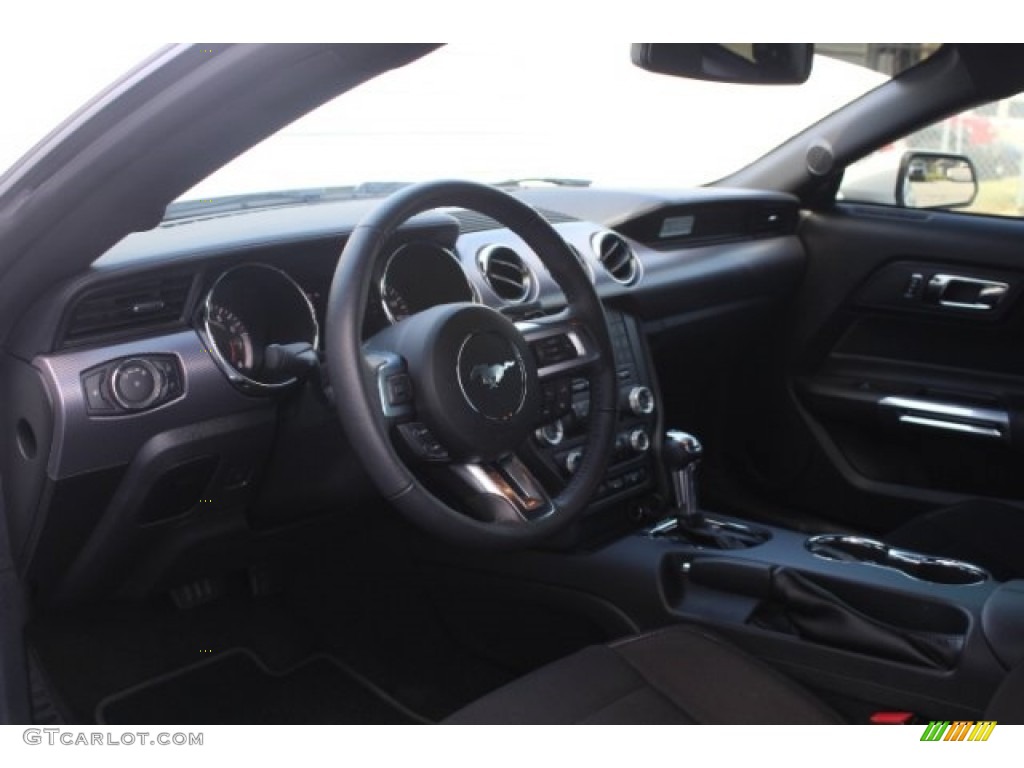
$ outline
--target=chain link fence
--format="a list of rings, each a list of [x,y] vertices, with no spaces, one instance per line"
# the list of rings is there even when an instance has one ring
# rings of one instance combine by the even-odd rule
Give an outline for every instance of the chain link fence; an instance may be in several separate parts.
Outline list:
[[[1014,100],[991,103],[944,120],[907,137],[906,148],[938,151],[966,155],[973,163],[979,184],[979,193],[969,212],[994,215],[1013,216],[1024,216],[1024,178],[1021,173],[1024,157],[1024,101]]]

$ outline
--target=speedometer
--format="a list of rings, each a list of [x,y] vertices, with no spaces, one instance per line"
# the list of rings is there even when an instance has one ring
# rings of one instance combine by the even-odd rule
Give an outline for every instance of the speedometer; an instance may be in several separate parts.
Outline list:
[[[209,313],[209,330],[217,349],[231,366],[241,373],[250,373],[254,367],[254,356],[252,338],[245,324],[231,310],[219,305],[211,305]]]

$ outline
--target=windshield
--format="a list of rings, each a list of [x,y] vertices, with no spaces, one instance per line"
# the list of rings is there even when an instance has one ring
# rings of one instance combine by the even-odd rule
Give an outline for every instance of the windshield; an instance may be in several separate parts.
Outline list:
[[[631,65],[629,44],[595,44],[573,47],[491,42],[474,45],[452,43],[401,69],[384,74],[336,98],[256,146],[178,198],[185,201],[280,190],[349,187],[385,193],[397,184],[436,178],[461,178],[492,183],[514,180],[546,180],[527,183],[585,183],[593,186],[680,187],[706,184],[744,167],[794,134],[886,80],[887,76],[847,61],[816,54],[811,79],[801,86],[745,86],[687,80],[649,73]]]

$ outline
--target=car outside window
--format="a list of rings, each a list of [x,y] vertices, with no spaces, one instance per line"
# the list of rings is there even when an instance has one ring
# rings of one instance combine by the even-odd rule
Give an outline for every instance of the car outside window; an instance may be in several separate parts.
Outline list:
[[[612,187],[679,188],[710,183],[742,168],[803,129],[887,80],[893,73],[929,55],[932,49],[848,44],[822,45],[808,82],[797,86],[734,85],[681,79],[645,72],[631,64],[629,43],[531,44],[528,56],[519,41],[448,45],[409,65],[380,76],[332,100],[256,146],[184,194],[182,201],[303,188],[391,188],[403,182],[455,177],[494,183],[510,180]]]
[[[846,169],[839,197],[848,201],[895,205],[896,182],[901,160],[907,152],[918,151],[940,152],[966,156],[974,166],[978,187],[977,195],[969,206],[954,209],[967,214],[1013,217],[1024,215],[1024,177],[1021,172],[1024,153],[1024,95],[1019,94],[1007,99],[986,103],[939,121],[881,149]]]

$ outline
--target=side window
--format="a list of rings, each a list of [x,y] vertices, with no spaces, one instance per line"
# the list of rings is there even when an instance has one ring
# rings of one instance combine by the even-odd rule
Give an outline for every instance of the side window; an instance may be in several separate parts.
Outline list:
[[[1021,172],[1024,153],[1024,93],[1001,101],[987,103],[940,121],[902,139],[849,166],[846,171],[839,195],[842,200],[914,207],[930,207],[925,196],[910,194],[909,183],[922,178],[915,161],[907,162],[910,153],[921,152],[926,159],[929,153],[966,156],[973,166],[976,192],[967,204],[970,194],[948,205],[934,205],[965,213],[1014,217],[1024,216],[1024,176]],[[967,175],[949,171],[951,160],[942,160],[937,167],[943,173],[942,182],[950,187],[952,179],[963,180]],[[907,194],[899,195],[901,189]]]

